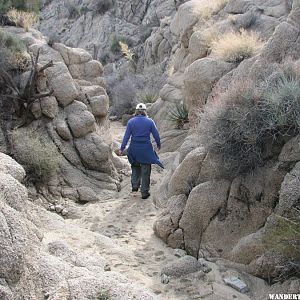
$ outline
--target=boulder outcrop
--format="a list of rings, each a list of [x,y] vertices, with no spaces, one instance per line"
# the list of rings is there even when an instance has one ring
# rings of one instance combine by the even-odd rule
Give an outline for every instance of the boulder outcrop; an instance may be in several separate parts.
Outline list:
[[[81,194],[81,190],[93,189],[95,194],[101,195],[105,189],[113,191],[118,189],[119,177],[113,163],[118,158],[113,158],[110,146],[109,132],[104,136],[99,134],[101,127],[107,128],[109,124],[107,118],[109,103],[108,95],[102,85],[102,66],[100,62],[92,59],[91,55],[83,49],[68,47],[62,44],[54,44],[50,47],[44,38],[34,30],[26,32],[19,28],[9,27],[5,29],[15,35],[27,44],[28,49],[36,56],[39,50],[39,64],[45,64],[53,60],[53,66],[40,73],[36,83],[39,93],[45,93],[52,89],[52,95],[35,101],[32,107],[32,113],[35,119],[29,126],[15,130],[13,144],[16,158],[22,157],[22,163],[31,164],[24,155],[30,146],[31,151],[38,151],[36,142],[30,138],[35,131],[38,139],[43,139],[46,147],[50,147],[52,151],[45,160],[48,165],[58,161],[58,166],[46,181],[50,194],[67,196],[71,187],[74,191],[72,199],[76,198],[79,200],[87,198]],[[23,136],[28,137],[24,145]],[[92,198],[96,201],[99,196]]]
[[[170,129],[160,117],[177,103],[183,100],[188,107],[191,128],[181,147],[167,157],[173,157],[173,164],[168,164],[155,197],[156,204],[162,207],[163,211],[154,226],[155,233],[172,247],[185,249],[190,254],[196,257],[202,257],[203,252],[208,251],[210,256],[221,257],[249,267],[248,271],[265,279],[268,271],[271,277],[279,276],[278,265],[283,265],[293,257],[294,261],[300,259],[293,251],[293,247],[285,253],[273,245],[275,235],[280,233],[272,227],[281,228],[283,220],[295,219],[295,211],[299,211],[299,138],[295,137],[281,144],[282,149],[273,149],[276,154],[270,155],[263,166],[257,168],[249,174],[238,176],[228,174],[217,155],[207,152],[205,144],[199,135],[199,113],[210,103],[216,103],[219,95],[238,83],[245,84],[263,78],[264,74],[272,74],[280,71],[278,63],[283,63],[289,57],[291,63],[296,66],[299,55],[299,29],[297,15],[299,10],[297,1],[291,1],[289,6],[282,1],[272,2],[229,0],[209,15],[203,10],[210,5],[207,1],[189,1],[182,5],[171,22],[171,32],[179,41],[173,56],[174,70],[161,92],[161,99],[152,105],[151,110],[156,113],[155,119],[166,132]],[[241,61],[231,62],[216,57],[211,50],[211,39],[218,39],[216,33],[235,32],[241,28],[245,31],[256,31],[265,44],[256,56]],[[179,217],[174,221],[174,214]]]

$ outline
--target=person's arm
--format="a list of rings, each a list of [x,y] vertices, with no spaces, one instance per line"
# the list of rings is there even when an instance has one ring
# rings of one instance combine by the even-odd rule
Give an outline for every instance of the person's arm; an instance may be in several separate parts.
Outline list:
[[[151,130],[151,132],[154,138],[158,148],[160,150],[161,147],[160,136],[154,121],[152,121]]]
[[[131,127],[129,123],[128,122],[127,126],[123,139],[120,150],[121,150],[122,153],[124,151],[129,140],[132,133],[131,131]]]

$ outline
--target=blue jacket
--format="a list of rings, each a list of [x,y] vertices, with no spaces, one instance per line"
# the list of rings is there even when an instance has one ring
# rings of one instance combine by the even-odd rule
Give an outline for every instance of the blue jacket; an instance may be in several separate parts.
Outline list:
[[[161,145],[159,133],[153,120],[145,116],[139,115],[128,121],[126,131],[121,145],[121,149],[123,152],[131,136],[131,141],[128,150],[128,158],[130,163],[158,164],[163,167],[162,163],[158,160],[160,159],[154,150],[151,142],[150,135],[152,134],[159,149]]]

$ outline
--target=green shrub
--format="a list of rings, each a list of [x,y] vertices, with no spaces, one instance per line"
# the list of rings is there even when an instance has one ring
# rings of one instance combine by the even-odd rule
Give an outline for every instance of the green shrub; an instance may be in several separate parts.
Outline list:
[[[184,125],[185,124],[189,122],[188,115],[188,110],[186,106],[182,101],[181,103],[177,104],[176,105],[174,109],[171,109],[170,113],[169,111],[169,119],[178,129],[182,129]]]
[[[148,103],[154,103],[159,97],[158,93],[154,91],[149,90],[145,90],[143,91],[138,95],[141,101],[139,102]]]
[[[110,292],[108,290],[104,289],[102,289],[97,295],[97,299],[100,300],[110,300],[111,298]]]
[[[37,13],[39,12],[40,2],[39,0],[8,0],[1,3],[0,4],[0,13],[4,13],[8,12],[11,8],[14,8],[18,10],[27,11],[33,11]]]
[[[20,39],[15,36],[11,34],[7,33],[0,29],[0,67],[1,67],[6,70],[11,69],[16,69],[20,68],[21,69],[26,66],[28,62],[28,58],[24,54],[26,49],[25,45]]]
[[[220,99],[207,106],[205,110],[201,115],[200,126],[200,134],[208,150],[221,156],[224,167],[233,175],[244,174],[257,167],[263,165],[265,161],[277,155],[281,147],[286,140],[298,134],[300,130],[300,86],[298,81],[293,78],[288,78],[282,74],[275,76],[271,82],[265,82],[263,90],[256,90],[255,85],[251,86],[245,86],[241,88],[233,84],[232,88],[224,95]]]
[[[73,4],[69,4],[67,7],[68,12],[69,16],[69,18],[73,19],[77,18],[81,15],[80,12],[80,7],[76,6],[78,5]]]
[[[101,65],[106,65],[109,61],[110,60],[110,56],[109,53],[106,52],[104,53],[100,56],[100,62],[103,64]]]
[[[278,215],[274,215],[274,219],[270,222],[266,222],[265,233],[263,239],[263,243],[266,249],[271,250],[275,252],[284,257],[286,262],[281,265],[276,267],[279,269],[279,276],[274,280],[285,280],[292,276],[300,276],[300,217],[292,219],[284,217]]]
[[[0,5],[0,13],[5,14],[12,6],[12,5],[11,1],[7,1],[5,2],[1,2]]]
[[[54,144],[48,141],[44,138],[40,136],[33,132],[28,133],[24,134],[24,132],[20,131],[15,131],[13,134],[13,143],[17,150],[14,154],[17,161],[24,166],[28,176],[32,181],[39,182],[46,182],[49,178],[59,167],[60,160],[60,156]]]
[[[96,12],[99,14],[103,14],[109,10],[113,7],[113,1],[111,0],[97,0],[96,5]]]

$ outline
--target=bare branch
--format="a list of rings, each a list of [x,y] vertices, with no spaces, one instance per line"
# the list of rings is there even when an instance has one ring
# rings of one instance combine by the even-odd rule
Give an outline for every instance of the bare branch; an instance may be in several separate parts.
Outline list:
[[[52,60],[45,65],[41,67],[38,71],[40,73],[44,71],[46,69],[50,67],[54,66],[54,64]]]
[[[33,93],[32,98],[37,99],[39,99],[50,96],[54,93],[54,90],[49,90],[51,91],[44,93],[34,94]]]

